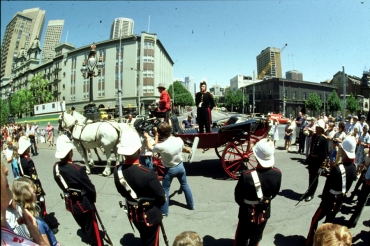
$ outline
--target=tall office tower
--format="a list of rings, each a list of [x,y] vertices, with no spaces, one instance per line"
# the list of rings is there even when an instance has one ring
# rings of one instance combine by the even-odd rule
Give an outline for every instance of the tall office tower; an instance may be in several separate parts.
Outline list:
[[[132,19],[126,18],[122,18],[122,17],[120,18],[116,18],[113,23],[112,25],[111,34],[111,39],[118,38],[119,38],[120,34],[121,33],[121,37],[125,37],[130,36],[133,34],[134,25],[134,21]]]
[[[301,81],[303,81],[303,76],[302,72],[296,71],[298,70],[289,70],[291,71],[287,71],[286,74],[286,79],[296,80]]]
[[[24,48],[26,49],[30,48],[30,44],[36,37],[40,38],[42,33],[43,27],[45,20],[45,11],[38,8],[33,8],[31,9],[27,9],[22,12],[17,12],[7,26],[4,35],[1,46],[1,65],[0,78],[9,77],[11,76],[12,65],[13,61],[13,57],[17,55],[20,50]]]
[[[257,65],[258,79],[262,79],[264,77],[272,78],[273,77],[278,78],[282,78],[282,70],[280,52],[281,54],[280,48],[268,47],[259,54],[256,59],[257,59]]]
[[[189,77],[185,77],[185,81],[184,85],[187,90],[193,95],[191,96],[195,96],[196,91],[194,89],[194,77],[193,77],[187,76]]]
[[[43,45],[42,52],[42,63],[45,63],[46,61],[54,58],[56,53],[55,52],[55,47],[59,45],[60,44],[62,32],[64,24],[64,20],[50,20],[47,27]]]

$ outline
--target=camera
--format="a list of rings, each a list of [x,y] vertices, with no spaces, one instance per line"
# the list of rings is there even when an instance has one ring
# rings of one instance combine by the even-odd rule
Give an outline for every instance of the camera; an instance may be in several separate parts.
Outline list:
[[[154,127],[158,127],[162,122],[159,120],[155,118],[151,118],[153,119],[140,119],[135,121],[134,126],[137,132],[141,133],[146,132],[150,135],[155,135],[152,133]]]

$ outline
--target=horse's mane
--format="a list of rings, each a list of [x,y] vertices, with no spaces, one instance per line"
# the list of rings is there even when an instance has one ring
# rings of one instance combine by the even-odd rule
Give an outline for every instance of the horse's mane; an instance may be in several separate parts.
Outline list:
[[[77,111],[73,111],[71,114],[78,122],[79,123],[81,124],[86,123],[87,119],[87,118],[78,112]]]

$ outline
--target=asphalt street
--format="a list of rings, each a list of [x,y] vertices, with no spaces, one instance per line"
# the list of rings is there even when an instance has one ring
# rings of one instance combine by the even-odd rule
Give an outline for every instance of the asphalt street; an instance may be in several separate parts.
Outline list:
[[[193,164],[185,163],[187,177],[193,196],[195,204],[195,210],[187,210],[184,194],[178,194],[179,184],[175,179],[172,183],[169,216],[163,219],[165,230],[171,246],[177,234],[187,230],[196,231],[203,240],[204,246],[232,246],[238,220],[238,206],[235,202],[233,193],[237,180],[230,179],[223,170],[222,166],[213,149],[204,152],[198,148]],[[279,127],[280,138],[277,142],[277,148],[275,154],[275,166],[281,170],[283,176],[281,190],[277,197],[272,202],[272,214],[265,229],[261,245],[302,245],[301,240],[307,236],[312,216],[318,207],[320,200],[319,196],[325,183],[325,177],[320,177],[318,188],[314,199],[309,202],[302,201],[299,205],[295,206],[300,196],[304,193],[308,186],[308,173],[304,162],[305,156],[295,153],[289,153],[284,149],[283,134],[284,124]],[[96,206],[105,227],[114,245],[141,245],[138,231],[133,232],[124,211],[119,206],[119,201],[124,201],[116,190],[113,179],[113,175],[106,177],[101,176],[105,165],[97,163],[90,177],[98,193]],[[46,192],[46,203],[48,213],[54,213],[60,224],[56,238],[63,245],[85,245],[83,234],[70,213],[65,210],[64,202],[60,197],[61,191],[53,179],[52,170],[53,164],[58,160],[54,158],[55,147],[50,147],[46,144],[39,144],[39,155],[33,158],[43,186]],[[370,245],[369,229],[370,225],[370,211],[368,202],[356,227],[350,230],[354,236],[353,245]],[[340,224],[348,220],[351,214],[351,207],[355,204],[344,204],[341,211],[336,217],[335,222]],[[73,159],[79,163],[82,159],[76,150]],[[214,118],[221,118],[226,116],[213,113]],[[160,245],[165,245],[162,235],[160,235]],[[9,182],[14,181],[10,170],[9,175]]]

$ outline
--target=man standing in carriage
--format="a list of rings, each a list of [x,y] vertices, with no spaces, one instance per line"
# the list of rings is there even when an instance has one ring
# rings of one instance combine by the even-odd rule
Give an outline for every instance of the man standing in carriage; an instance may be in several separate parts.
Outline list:
[[[212,93],[208,92],[207,91],[207,83],[203,80],[200,84],[200,92],[196,93],[195,97],[195,101],[197,108],[197,120],[199,127],[199,133],[204,133],[204,128],[205,126],[206,130],[207,133],[211,132],[210,127],[211,123],[212,125],[211,111],[215,105],[214,102],[214,98]]]
[[[160,94],[159,104],[158,108],[158,112],[164,112],[165,114],[165,122],[169,122],[169,115],[171,108],[171,99],[169,94],[166,90],[166,88],[164,84],[163,83],[159,83],[157,87],[158,90]]]
[[[241,175],[235,189],[234,195],[236,203],[239,205],[239,212],[238,216],[239,220],[236,232],[234,245],[239,246],[252,245],[250,246],[258,245],[262,237],[264,229],[271,213],[271,201],[279,192],[281,184],[282,175],[279,169],[273,167],[274,163],[274,152],[275,148],[273,143],[274,142],[268,139],[261,139],[253,149],[256,159],[258,163],[256,169],[248,170]]]

